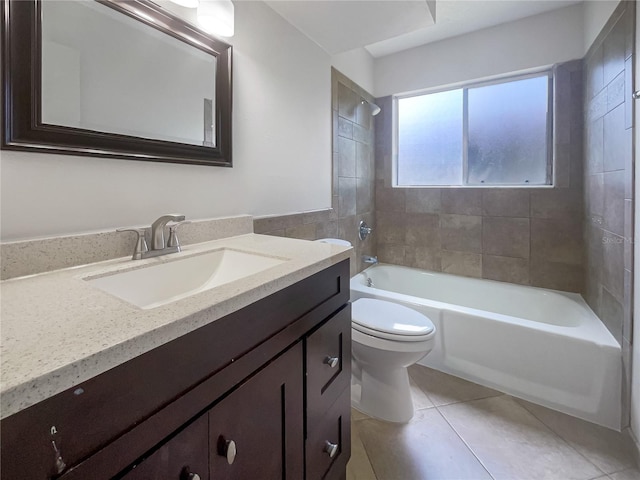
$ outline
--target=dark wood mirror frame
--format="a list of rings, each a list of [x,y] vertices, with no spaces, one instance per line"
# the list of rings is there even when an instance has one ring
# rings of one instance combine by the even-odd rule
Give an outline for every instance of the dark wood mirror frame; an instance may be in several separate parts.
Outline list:
[[[103,4],[176,38],[217,58],[216,75],[216,101],[215,105],[216,147],[201,146],[46,124],[42,124],[41,93],[41,0],[2,0],[2,99],[3,103],[2,128],[2,149],[35,151],[64,154],[218,166],[232,167],[232,67],[232,46],[215,39],[148,0],[95,0]]]

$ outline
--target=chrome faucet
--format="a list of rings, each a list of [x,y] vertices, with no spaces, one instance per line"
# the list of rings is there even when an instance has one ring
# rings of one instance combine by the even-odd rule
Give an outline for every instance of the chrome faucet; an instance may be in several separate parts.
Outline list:
[[[152,250],[163,250],[168,246],[165,244],[164,233],[164,229],[167,224],[172,221],[175,222],[184,222],[186,216],[179,214],[168,214],[160,217],[152,223],[151,228],[151,232]]]
[[[377,256],[362,255],[362,260],[364,263],[376,265],[378,262]]]
[[[136,232],[138,236],[132,259],[136,260],[159,256],[171,253],[181,252],[181,248],[177,237],[176,232],[178,226],[190,222],[185,221],[185,216],[180,214],[168,214],[160,217],[152,223],[151,228],[142,228],[118,229],[117,232],[130,231]],[[177,222],[169,227],[170,233],[169,240],[165,242],[164,230],[169,222]],[[151,239],[151,249],[149,249],[146,239],[148,232]]]

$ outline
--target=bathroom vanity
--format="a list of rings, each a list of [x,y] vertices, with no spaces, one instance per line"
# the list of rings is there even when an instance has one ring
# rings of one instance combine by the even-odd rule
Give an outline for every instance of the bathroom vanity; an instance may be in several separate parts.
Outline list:
[[[250,234],[237,241],[212,242],[216,246],[287,251],[291,260],[258,275],[160,307],[144,310],[99,291],[86,282],[87,269],[68,270],[4,282],[3,303],[8,296],[9,331],[3,332],[4,350],[10,358],[3,368],[3,406],[1,458],[2,479],[193,479],[343,479],[350,454],[350,392],[351,344],[348,249]],[[70,352],[48,366],[26,355],[31,377],[15,381],[4,369],[10,368],[19,344],[11,339],[17,302],[48,285],[53,296],[59,283],[79,304],[68,308],[58,302],[52,320],[90,310],[83,302],[92,301],[94,311],[73,327],[88,336],[87,345],[103,336],[104,349],[77,354],[79,360],[69,363]],[[86,325],[101,317],[121,332],[119,340],[108,338],[105,334]],[[24,329],[31,327],[37,308],[25,306]],[[78,349],[82,341],[41,346],[44,348]],[[127,262],[119,260],[105,269],[119,269]],[[94,376],[90,373],[96,364],[101,372]],[[134,346],[147,350],[138,354]]]

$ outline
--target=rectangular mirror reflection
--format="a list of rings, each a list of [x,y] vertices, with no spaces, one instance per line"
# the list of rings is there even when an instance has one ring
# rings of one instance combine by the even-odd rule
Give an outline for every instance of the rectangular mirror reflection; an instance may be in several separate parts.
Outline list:
[[[204,52],[100,3],[83,1],[44,1],[42,7],[42,123],[196,145],[215,146],[215,129],[213,116],[215,97],[216,57]]]

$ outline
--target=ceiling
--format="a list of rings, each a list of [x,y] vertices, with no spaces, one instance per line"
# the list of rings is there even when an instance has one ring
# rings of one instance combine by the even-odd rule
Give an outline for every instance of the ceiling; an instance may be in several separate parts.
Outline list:
[[[581,0],[440,0],[434,1],[416,0],[267,0],[268,5],[331,55],[362,47],[366,48],[373,57],[380,57],[418,46],[564,7],[581,2]]]
[[[267,0],[267,4],[289,22],[314,41],[330,54],[335,54],[372,44],[429,26],[434,24],[434,17],[432,11],[435,7],[435,1],[415,0]]]

